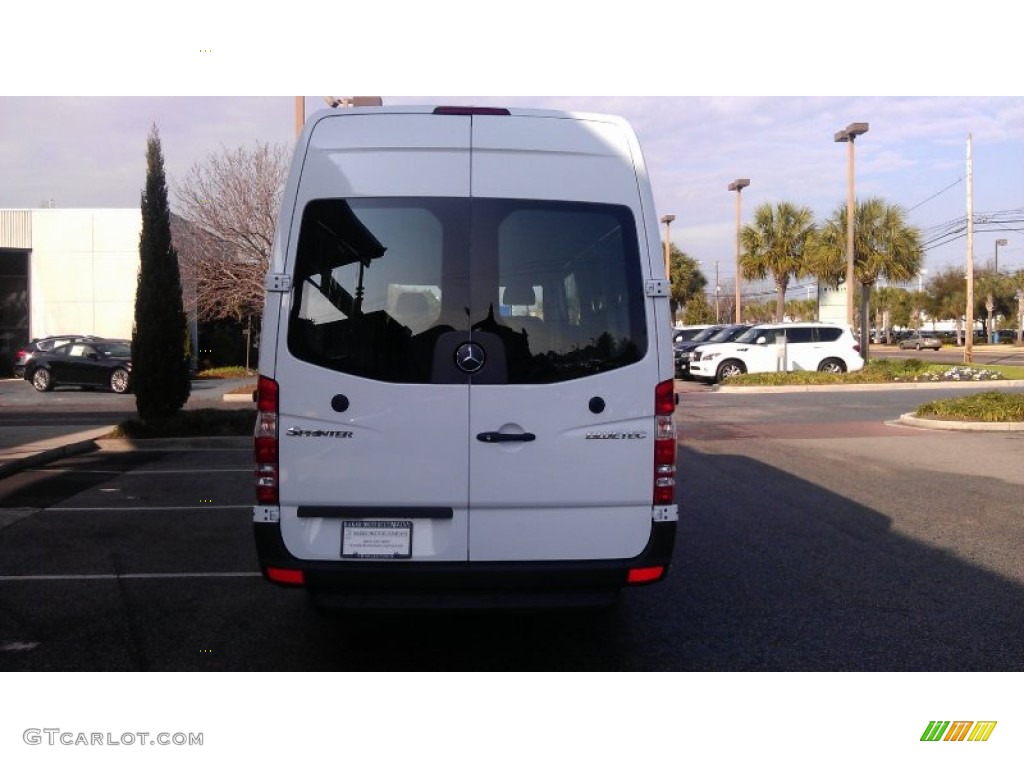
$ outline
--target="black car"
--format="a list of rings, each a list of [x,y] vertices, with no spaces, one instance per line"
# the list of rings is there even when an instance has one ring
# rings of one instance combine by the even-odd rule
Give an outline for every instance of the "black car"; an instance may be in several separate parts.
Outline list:
[[[689,378],[689,367],[690,357],[693,350],[704,344],[732,341],[743,332],[752,326],[748,324],[730,324],[709,326],[691,339],[673,344],[675,373],[676,377]]]
[[[100,341],[100,337],[89,335],[69,335],[57,335],[36,339],[20,348],[16,354],[13,365],[13,373],[16,378],[24,378],[26,367],[30,359],[38,352],[50,351],[58,346],[77,341]]]
[[[680,342],[689,340],[710,326],[706,324],[701,325],[691,325],[673,329],[673,344],[677,344]]]
[[[24,376],[39,392],[47,392],[56,386],[71,385],[86,387],[106,387],[117,393],[127,393],[131,388],[131,342],[126,340],[103,340],[77,341],[57,346],[53,350],[36,352],[26,364]]]

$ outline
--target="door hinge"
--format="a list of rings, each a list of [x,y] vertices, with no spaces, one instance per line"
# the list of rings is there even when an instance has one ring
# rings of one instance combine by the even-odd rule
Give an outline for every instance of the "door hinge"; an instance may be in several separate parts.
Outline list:
[[[291,290],[292,286],[292,279],[291,275],[280,273],[271,273],[266,276],[265,287],[268,292],[287,292]]]
[[[646,280],[646,297],[669,297],[671,288],[670,283],[667,279],[660,278]]]

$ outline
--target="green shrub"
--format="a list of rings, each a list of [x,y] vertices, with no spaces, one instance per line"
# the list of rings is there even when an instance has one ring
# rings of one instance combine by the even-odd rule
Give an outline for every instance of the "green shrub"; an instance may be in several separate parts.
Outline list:
[[[947,420],[956,420],[990,422],[1024,422],[1024,393],[985,392],[963,397],[936,401],[920,406],[914,414],[920,417],[928,417]]]
[[[255,376],[255,371],[246,369],[242,366],[231,366],[225,367],[211,368],[197,373],[195,377],[203,379],[249,378]]]
[[[811,371],[778,372],[740,375],[729,378],[722,384],[732,386],[762,386],[842,384],[864,384],[894,382],[908,382],[977,381],[1000,380],[1007,378],[997,367],[970,367],[928,364],[916,359],[894,360],[880,359],[870,361],[861,371],[839,374],[834,374]]]

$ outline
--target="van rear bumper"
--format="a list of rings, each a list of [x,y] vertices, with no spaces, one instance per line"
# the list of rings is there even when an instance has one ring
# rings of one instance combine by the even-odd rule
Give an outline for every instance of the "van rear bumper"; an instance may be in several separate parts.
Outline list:
[[[337,562],[301,560],[293,557],[283,543],[279,523],[253,523],[260,568],[266,578],[268,568],[300,570],[303,575],[303,584],[319,605],[331,608],[452,608],[597,606],[614,603],[621,589],[630,585],[626,578],[632,569],[664,567],[661,577],[645,584],[663,580],[668,571],[675,543],[677,522],[653,522],[649,543],[638,557],[626,560],[495,562],[431,562],[427,563],[376,561]]]

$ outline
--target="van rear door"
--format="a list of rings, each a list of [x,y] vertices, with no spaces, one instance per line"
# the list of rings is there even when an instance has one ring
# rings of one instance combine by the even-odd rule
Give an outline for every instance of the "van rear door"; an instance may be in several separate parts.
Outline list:
[[[613,559],[634,557],[642,551],[651,535],[655,384],[659,375],[654,304],[645,294],[645,278],[652,273],[629,135],[617,122],[523,116],[477,117],[473,126],[473,330],[501,334],[505,344],[506,377],[492,381],[474,377],[469,396],[469,558],[475,561]]]
[[[427,114],[362,115],[339,113],[322,118],[313,128],[302,171],[289,238],[289,274],[293,276],[291,304],[281,303],[288,330],[278,350],[281,531],[286,547],[296,558],[313,560],[378,559],[456,561],[467,559],[469,389],[464,381],[437,384],[433,352],[443,334],[469,335],[466,218],[469,213],[469,117],[437,118]]]

